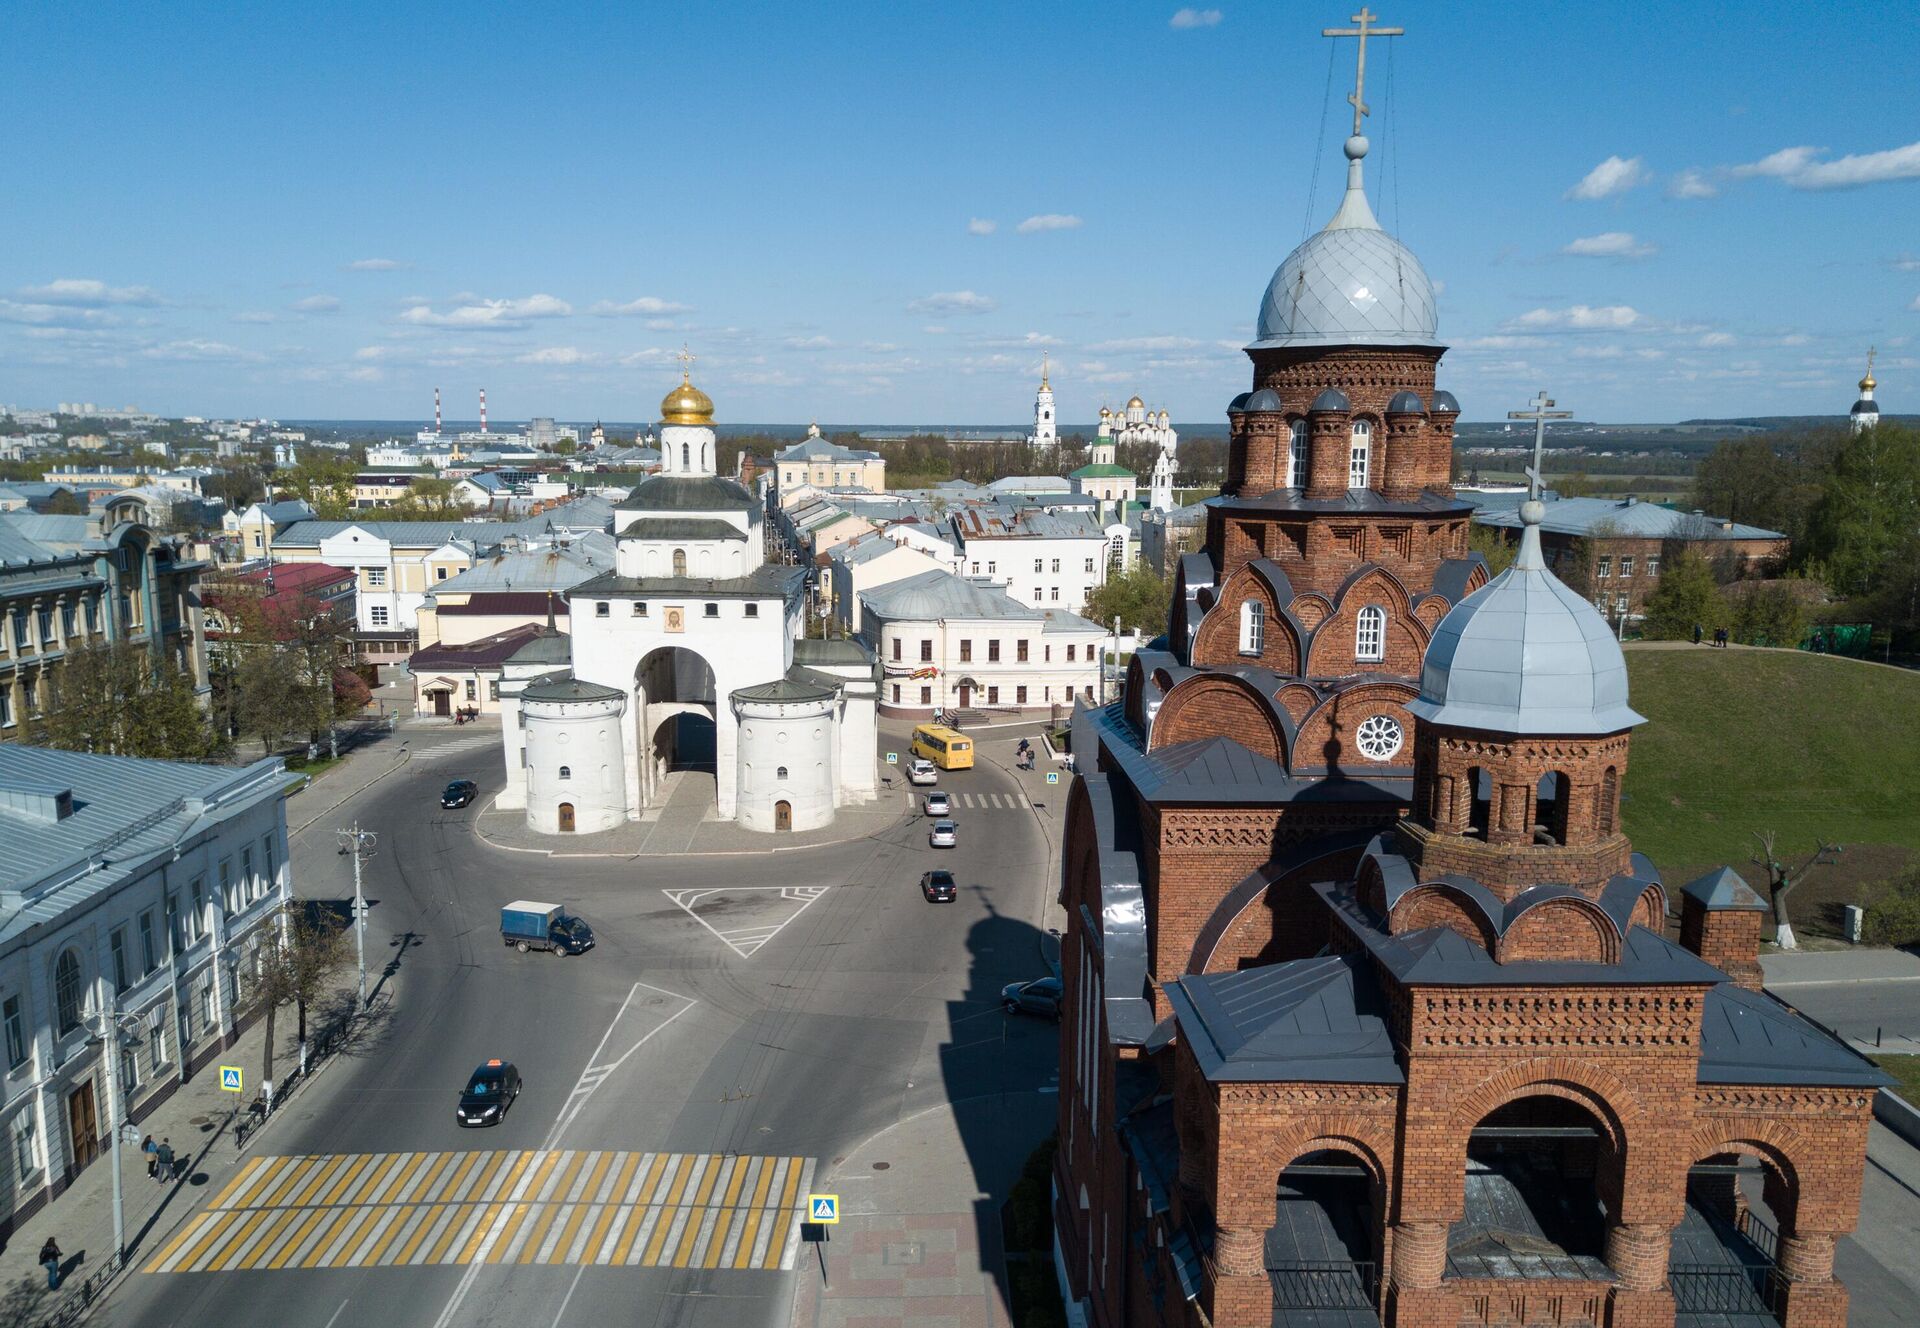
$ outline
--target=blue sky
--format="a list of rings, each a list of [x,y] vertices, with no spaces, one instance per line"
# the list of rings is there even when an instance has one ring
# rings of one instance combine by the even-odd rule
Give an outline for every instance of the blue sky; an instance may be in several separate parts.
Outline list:
[[[0,138],[11,181],[0,228],[0,401],[30,406],[77,398],[179,413],[421,418],[437,384],[458,418],[485,386],[494,418],[651,418],[685,340],[724,421],[1007,422],[1027,417],[1044,348],[1067,423],[1138,392],[1180,420],[1215,420],[1250,377],[1242,347],[1273,268],[1337,203],[1354,44],[1319,37],[1353,12],[1348,4],[1057,4],[408,5],[6,6],[0,19],[11,84]],[[1730,19],[1708,7],[1393,4],[1380,11],[1408,35],[1370,50],[1368,185],[1377,211],[1441,283],[1442,376],[1471,418],[1495,418],[1545,385],[1582,417],[1627,422],[1704,415],[1845,412],[1871,343],[1888,410],[1920,410],[1920,81],[1902,73],[1920,35],[1920,8],[1752,3]]]

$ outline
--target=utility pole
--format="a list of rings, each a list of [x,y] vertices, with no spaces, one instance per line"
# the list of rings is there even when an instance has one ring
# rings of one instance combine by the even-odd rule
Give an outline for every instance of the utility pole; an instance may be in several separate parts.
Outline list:
[[[339,830],[343,851],[351,853],[353,858],[354,900],[353,906],[358,974],[358,1001],[356,1009],[364,1011],[367,1004],[366,962],[365,953],[365,919],[366,909],[362,885],[362,859],[370,852],[377,837],[374,832],[361,830],[356,821],[352,827]]]
[[[109,1157],[112,1180],[112,1214],[116,1265],[125,1253],[123,1182],[121,1167],[120,1072],[119,1061],[123,1032],[117,994],[109,988],[105,1009],[96,1018],[106,1083],[107,1113],[110,1134]]]

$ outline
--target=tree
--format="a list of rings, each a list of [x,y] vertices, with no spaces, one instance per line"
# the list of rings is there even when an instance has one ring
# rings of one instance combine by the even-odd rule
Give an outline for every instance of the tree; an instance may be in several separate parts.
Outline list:
[[[231,511],[242,512],[265,495],[265,486],[259,471],[252,463],[230,459],[219,462],[212,473],[202,481],[202,491],[206,496],[223,500]]]
[[[466,509],[456,500],[453,481],[437,476],[421,476],[410,483],[406,495],[387,509],[382,515],[394,520],[434,520],[465,515]]]
[[[1121,574],[1109,578],[1089,595],[1083,615],[1106,627],[1117,616],[1125,627],[1156,636],[1166,629],[1171,596],[1171,584],[1156,573],[1144,560],[1137,560],[1132,568]]]
[[[68,750],[141,757],[198,760],[214,755],[218,743],[196,698],[193,683],[169,658],[159,657],[146,645],[123,641],[86,647],[70,652],[50,680],[49,712],[35,736],[44,745]]]
[[[1682,548],[1667,558],[1662,567],[1659,582],[1645,602],[1641,629],[1648,639],[1682,640],[1691,638],[1696,627],[1708,633],[1727,623],[1727,606],[1714,577],[1712,565],[1694,550]]]
[[[1808,619],[1805,597],[1801,589],[1807,582],[1794,580],[1737,584],[1726,592],[1734,638],[1748,644],[1791,648],[1797,646],[1806,631]]]
[[[330,454],[316,453],[305,457],[293,468],[275,474],[276,486],[307,502],[321,519],[337,520],[346,518],[353,507],[356,466],[351,460]]]
[[[1783,950],[1797,949],[1788,914],[1787,901],[1790,894],[1816,866],[1833,864],[1842,850],[1840,845],[1823,843],[1796,869],[1790,868],[1775,856],[1775,831],[1754,832],[1762,851],[1749,859],[1755,864],[1764,866],[1768,874],[1768,889],[1776,930],[1775,943]]]
[[[300,1067],[304,1073],[307,1063],[307,1016],[309,1007],[326,994],[334,974],[346,963],[348,948],[346,929],[338,918],[318,911],[309,901],[292,901],[282,907],[275,922],[269,922],[254,994],[266,1013],[262,1074],[267,1083],[274,1075],[275,1019],[277,1009],[292,1002],[297,1010]]]
[[[44,511],[46,515],[87,515],[87,506],[76,494],[63,488],[54,494],[45,504]]]
[[[1839,449],[1809,518],[1802,560],[1824,567],[1831,590],[1850,598],[1874,593],[1895,552],[1920,524],[1920,435],[1893,423],[1885,423],[1852,436]]]
[[[293,653],[269,647],[249,650],[238,657],[231,672],[233,722],[237,730],[261,740],[264,755],[270,755],[274,747],[292,731],[306,728],[312,711],[299,660]]]
[[[1471,551],[1480,553],[1487,563],[1490,575],[1497,576],[1509,568],[1514,560],[1517,552],[1517,546],[1509,542],[1501,528],[1472,524],[1469,528],[1469,546]]]

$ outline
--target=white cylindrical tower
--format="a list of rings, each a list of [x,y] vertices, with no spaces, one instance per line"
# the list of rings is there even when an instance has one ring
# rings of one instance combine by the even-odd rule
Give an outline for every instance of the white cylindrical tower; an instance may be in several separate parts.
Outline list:
[[[740,730],[736,756],[738,774],[736,818],[743,827],[763,831],[805,830],[829,825],[834,817],[837,749],[833,724],[839,690],[836,684],[783,679],[734,691],[729,698]]]
[[[563,676],[530,683],[520,696],[527,766],[527,820],[530,829],[540,833],[591,833],[612,828],[626,821],[623,719],[628,702],[624,691]]]

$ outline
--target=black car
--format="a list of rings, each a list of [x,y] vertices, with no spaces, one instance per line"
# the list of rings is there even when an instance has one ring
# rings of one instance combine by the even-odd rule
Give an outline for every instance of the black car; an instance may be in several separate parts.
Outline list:
[[[461,1094],[456,1112],[456,1122],[463,1126],[484,1126],[498,1124],[521,1091],[521,1077],[512,1063],[496,1058],[489,1060],[475,1070],[468,1078]]]
[[[1059,1020],[1063,984],[1058,977],[1045,977],[1021,983],[1012,983],[1003,988],[1002,997],[1003,1008],[1010,1014],[1023,1013]]]
[[[443,792],[441,801],[443,808],[451,809],[466,807],[477,797],[477,786],[472,780],[452,780]]]
[[[944,870],[932,870],[923,874],[921,885],[922,893],[929,902],[953,902],[956,898],[956,887],[952,872]]]

